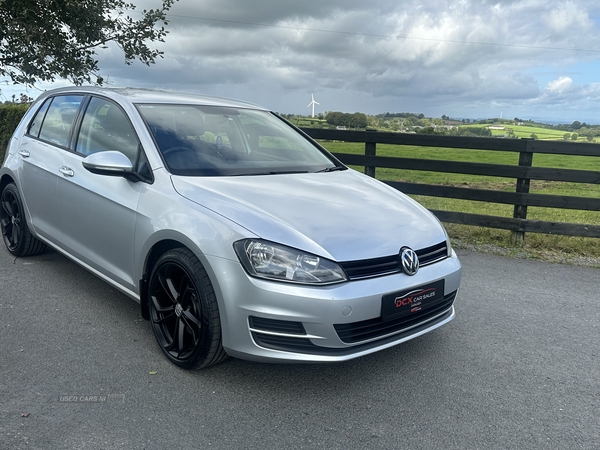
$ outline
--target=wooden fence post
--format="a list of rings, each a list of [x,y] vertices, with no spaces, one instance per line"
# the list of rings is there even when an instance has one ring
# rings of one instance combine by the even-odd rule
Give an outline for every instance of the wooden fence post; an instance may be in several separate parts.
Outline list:
[[[529,142],[532,139],[528,139],[525,151],[519,152],[519,166],[532,167],[533,153],[528,151],[529,149]],[[525,231],[520,229],[516,230],[513,230],[511,234],[511,244],[518,246],[523,246],[525,241]],[[530,178],[518,178],[516,184],[516,193],[529,193],[530,189]],[[513,218],[520,219],[527,219],[527,205],[514,205]]]
[[[366,142],[365,145],[365,155],[368,156],[376,156],[376,143],[374,142]],[[376,176],[376,166],[365,166],[364,173],[369,176],[375,178]]]

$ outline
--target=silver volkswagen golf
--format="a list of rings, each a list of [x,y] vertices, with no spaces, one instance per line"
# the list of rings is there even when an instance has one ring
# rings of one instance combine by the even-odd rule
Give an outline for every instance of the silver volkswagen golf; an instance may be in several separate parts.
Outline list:
[[[161,351],[174,363],[188,369],[207,367],[232,356],[259,361],[325,362],[346,360],[381,350],[428,332],[452,320],[462,269],[439,220],[404,194],[347,167],[314,141],[274,113],[252,104],[216,98],[141,89],[72,88],[52,90],[39,97],[24,117],[9,143],[0,172],[1,230],[7,250],[16,257],[38,254],[51,246],[140,303],[142,316],[149,321]]]

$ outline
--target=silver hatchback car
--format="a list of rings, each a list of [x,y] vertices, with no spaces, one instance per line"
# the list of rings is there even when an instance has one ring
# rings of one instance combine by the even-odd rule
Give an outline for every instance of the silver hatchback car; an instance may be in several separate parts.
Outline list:
[[[142,316],[150,322],[160,348],[171,362],[188,369],[207,367],[231,356],[260,361],[341,361],[378,351],[424,334],[452,320],[462,269],[442,225],[430,212],[403,194],[347,167],[309,137],[277,115],[255,105],[223,99],[151,90],[73,87],[48,91],[37,99],[22,120],[8,146],[0,172],[1,230],[8,251],[17,257],[42,253],[49,245],[140,303]]]

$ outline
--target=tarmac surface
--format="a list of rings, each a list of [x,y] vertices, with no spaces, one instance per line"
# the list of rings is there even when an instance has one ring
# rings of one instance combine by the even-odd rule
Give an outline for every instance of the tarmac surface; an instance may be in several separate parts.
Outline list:
[[[440,329],[396,347],[346,363],[311,365],[261,364],[232,359],[207,370],[187,372],[169,363],[158,348],[148,323],[141,318],[138,304],[55,252],[15,260],[2,248],[0,252],[0,448],[5,449],[498,449],[600,449],[600,270],[511,258],[468,251],[458,251],[465,271],[456,305],[457,319]]]

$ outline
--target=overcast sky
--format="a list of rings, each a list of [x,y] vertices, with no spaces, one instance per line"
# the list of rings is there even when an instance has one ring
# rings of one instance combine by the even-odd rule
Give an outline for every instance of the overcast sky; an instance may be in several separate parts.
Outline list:
[[[388,112],[421,112],[430,117],[445,115],[461,118],[515,117],[567,122],[576,120],[600,124],[600,2],[588,0],[524,0],[520,1],[458,0],[180,0],[170,9],[167,41],[159,46],[165,57],[149,68],[139,63],[125,67],[121,52],[113,48],[99,54],[101,73],[111,85],[157,87],[231,97],[258,103],[278,112],[308,114],[312,92],[318,103],[314,112],[337,111],[373,114]],[[133,0],[140,10],[157,5],[156,0]],[[0,85],[3,94],[11,93],[10,86]]]

